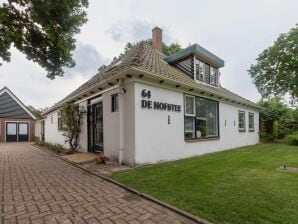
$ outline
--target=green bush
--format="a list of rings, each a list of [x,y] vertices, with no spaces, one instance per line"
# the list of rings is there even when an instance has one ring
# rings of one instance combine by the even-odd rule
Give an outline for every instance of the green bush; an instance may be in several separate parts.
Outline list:
[[[274,135],[269,133],[261,133],[260,137],[262,142],[273,142],[274,140]]]
[[[286,142],[290,145],[294,145],[298,146],[298,132],[294,132],[296,133],[291,134],[286,137]]]
[[[37,141],[36,144],[40,146],[50,150],[51,151],[53,151],[59,153],[63,152],[64,150],[63,146],[59,144],[54,144],[42,141]]]

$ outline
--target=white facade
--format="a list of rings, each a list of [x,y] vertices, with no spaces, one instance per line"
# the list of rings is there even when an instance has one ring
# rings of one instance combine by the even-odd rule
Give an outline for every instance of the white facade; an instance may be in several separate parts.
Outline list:
[[[125,92],[119,94],[119,105],[123,104],[123,109],[121,106],[117,112],[111,112],[111,96],[119,91],[118,87],[111,88],[110,90],[103,92],[100,98],[103,106],[103,146],[105,155],[113,159],[118,159],[121,154],[121,162],[128,164],[137,164],[154,163],[179,159],[233,148],[243,146],[255,144],[259,142],[259,115],[258,111],[247,107],[242,107],[235,104],[219,101],[218,105],[219,127],[219,137],[214,139],[203,139],[192,141],[185,140],[184,133],[184,92],[162,86],[163,85],[155,86],[131,80],[123,85]],[[64,136],[58,130],[58,123],[57,110],[46,115],[45,120],[45,141],[48,142],[61,144],[67,147]],[[141,94],[144,89],[152,91],[150,100],[160,102],[164,102],[181,106],[181,111],[171,111],[142,108],[141,102],[143,98]],[[248,112],[254,113],[254,132],[249,132],[248,127],[245,132],[240,132],[238,128],[238,110],[245,111],[245,115],[246,128],[248,125]],[[80,151],[88,152],[88,143],[87,116],[85,116],[80,137]],[[80,106],[87,108],[87,100],[79,102]],[[123,140],[123,148],[121,151],[121,137]],[[123,131],[121,131],[121,125],[123,125]],[[197,95],[201,97],[206,97],[203,95]],[[195,93],[187,93],[189,94],[196,95]]]

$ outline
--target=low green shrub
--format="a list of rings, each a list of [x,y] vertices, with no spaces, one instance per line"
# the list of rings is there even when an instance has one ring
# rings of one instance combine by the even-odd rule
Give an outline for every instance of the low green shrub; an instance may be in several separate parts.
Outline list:
[[[261,133],[260,137],[262,142],[273,142],[274,140],[274,135],[273,134],[265,133]]]
[[[289,145],[293,145],[298,146],[298,132],[294,132],[296,133],[291,134],[286,137],[286,141]]]
[[[55,151],[53,152],[60,153],[64,151],[64,150],[63,146],[59,144],[54,144],[43,141],[37,141],[36,144],[40,146],[50,150],[51,151]]]

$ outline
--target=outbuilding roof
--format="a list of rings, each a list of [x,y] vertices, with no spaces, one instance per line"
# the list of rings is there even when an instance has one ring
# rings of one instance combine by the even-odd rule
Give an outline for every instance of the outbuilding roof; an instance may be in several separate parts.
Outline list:
[[[233,102],[257,108],[257,104],[254,103],[222,87],[216,87],[199,82],[194,80],[173,66],[170,65],[164,58],[165,55],[156,50],[150,45],[142,41],[137,44],[125,53],[122,54],[109,65],[100,69],[98,73],[89,80],[68,95],[62,100],[49,109],[45,114],[56,109],[62,105],[62,103],[73,100],[76,100],[76,97],[96,86],[103,81],[111,80],[121,72],[131,69],[141,72],[150,73],[160,77],[162,79],[166,79],[171,80],[180,84],[184,84],[195,89],[211,94],[215,95]],[[218,58],[218,63],[223,65],[224,62]]]

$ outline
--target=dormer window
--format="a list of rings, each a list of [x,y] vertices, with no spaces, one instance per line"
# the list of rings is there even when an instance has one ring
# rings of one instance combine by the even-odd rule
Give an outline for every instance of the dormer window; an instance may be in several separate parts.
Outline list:
[[[194,58],[196,71],[195,72],[195,80],[199,81],[216,86],[218,86],[218,69],[199,59],[197,59],[196,57]]]
[[[164,60],[180,70],[186,75],[196,81],[208,84],[214,86],[219,86],[219,68],[224,67],[224,61],[204,48],[197,44],[188,47],[174,54],[164,58]]]

